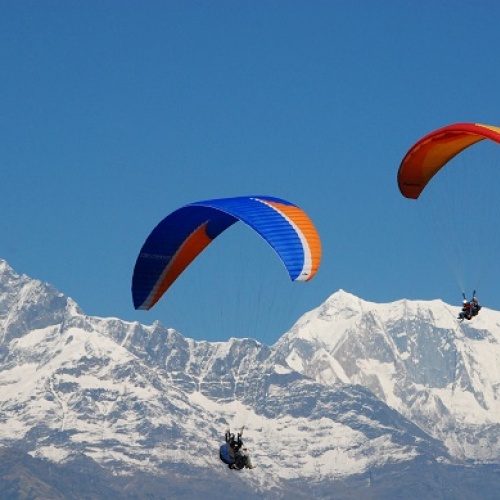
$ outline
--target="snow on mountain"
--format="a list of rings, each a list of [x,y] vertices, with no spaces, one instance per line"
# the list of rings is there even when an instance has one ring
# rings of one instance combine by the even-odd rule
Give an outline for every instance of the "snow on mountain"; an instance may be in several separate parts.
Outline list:
[[[484,308],[472,322],[457,322],[458,307],[448,305],[439,300],[429,301],[414,301],[402,300],[387,304],[368,303],[342,290],[335,293],[321,306],[303,316],[274,346],[291,368],[312,378],[320,383],[334,387],[336,383],[359,384],[369,389],[382,400],[434,437],[444,442],[454,457],[497,462],[500,456],[500,313]]]
[[[347,477],[389,465],[421,459],[430,463],[449,460],[447,449],[396,410],[405,410],[405,390],[418,396],[417,386],[400,387],[394,378],[405,356],[409,360],[418,349],[408,335],[406,352],[388,343],[386,313],[394,333],[398,331],[397,305],[364,316],[366,337],[353,341],[359,328],[353,320],[372,306],[345,294],[337,294],[319,309],[306,315],[274,348],[250,339],[234,339],[221,343],[197,342],[157,323],[149,326],[114,319],[86,316],[74,302],[50,286],[15,273],[5,262],[0,261],[0,434],[0,444],[18,447],[34,456],[63,464],[75,456],[86,456],[119,475],[139,471],[160,475],[166,471],[210,471],[211,477],[226,477],[229,472],[218,460],[218,450],[227,424],[234,428],[244,425],[246,441],[260,474],[241,474],[240,480],[267,491],[307,477],[317,482]],[[424,326],[407,313],[408,333]],[[468,366],[459,370],[464,384]],[[438,380],[442,370],[438,366],[433,374]],[[387,406],[379,397],[397,405]],[[420,402],[422,412],[430,405]],[[392,394],[386,389],[399,387]],[[408,311],[418,306],[407,304]]]
[[[451,492],[461,491],[456,478],[465,475],[477,483],[469,469],[441,469],[459,459],[499,462],[499,367],[500,313],[484,308],[472,322],[457,323],[458,308],[436,301],[399,301],[388,304],[369,303],[341,290],[299,320],[272,348],[251,339],[235,339],[219,343],[197,342],[157,323],[147,326],[111,318],[87,317],[74,302],[51,286],[15,273],[4,260],[0,264],[0,444],[66,466],[85,457],[115,475],[147,474],[171,483],[173,473],[180,485],[182,474],[195,474],[215,490],[234,476],[218,462],[218,451],[224,428],[245,426],[245,438],[260,473],[241,473],[238,479],[252,491],[306,498],[312,486],[322,494],[359,476],[358,491],[375,487],[378,477],[388,479],[377,491],[384,496],[394,474],[398,484],[406,484],[409,476],[400,476],[403,469],[424,475],[441,492],[443,479]],[[491,477],[485,468],[478,477]]]

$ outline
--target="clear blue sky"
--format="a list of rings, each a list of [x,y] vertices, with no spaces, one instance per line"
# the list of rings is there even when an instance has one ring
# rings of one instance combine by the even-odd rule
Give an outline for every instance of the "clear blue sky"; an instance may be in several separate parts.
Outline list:
[[[411,201],[400,196],[395,179],[400,162],[409,147],[423,135],[444,125],[464,121],[500,125],[499,3],[495,1],[469,2],[435,1],[124,1],[7,1],[0,3],[0,159],[1,163],[0,254],[16,271],[49,283],[74,299],[87,314],[151,323],[156,320],[196,339],[221,340],[242,334],[273,343],[303,313],[317,306],[340,287],[370,301],[383,302],[404,298],[460,301],[460,290]],[[313,282],[292,285],[280,263],[255,235],[239,227],[216,243],[149,313],[133,310],[130,289],[134,261],[147,234],[168,213],[191,201],[249,194],[266,194],[286,198],[304,208],[316,224],[323,242],[323,263]],[[485,304],[500,310],[498,261],[493,258],[481,283],[480,296]],[[478,260],[497,243],[498,224],[487,231],[486,243],[473,247]],[[498,194],[487,198],[492,213],[498,214]]]

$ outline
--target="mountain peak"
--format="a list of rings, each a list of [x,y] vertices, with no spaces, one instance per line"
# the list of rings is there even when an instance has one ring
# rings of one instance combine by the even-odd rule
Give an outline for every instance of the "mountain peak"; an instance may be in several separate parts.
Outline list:
[[[359,302],[361,299],[355,295],[346,291],[342,289],[339,289],[331,295],[328,299],[328,301],[339,303],[343,303],[347,304],[352,303]]]
[[[0,259],[0,282],[4,281],[7,277],[10,278],[17,276],[15,272],[14,271],[5,260]]]

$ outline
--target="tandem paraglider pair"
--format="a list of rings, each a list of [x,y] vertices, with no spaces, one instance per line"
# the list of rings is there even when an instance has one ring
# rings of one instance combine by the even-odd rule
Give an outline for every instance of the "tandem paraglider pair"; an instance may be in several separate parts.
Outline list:
[[[473,297],[469,302],[466,298],[465,294],[463,294],[463,303],[461,312],[459,314],[457,319],[462,322],[466,319],[470,321],[473,317],[477,316],[482,307],[479,303],[474,290]]]
[[[243,428],[236,436],[228,429],[225,434],[225,443],[220,448],[220,459],[231,469],[241,470],[244,468],[253,469],[254,467],[252,463],[247,449],[242,440],[243,432]]]

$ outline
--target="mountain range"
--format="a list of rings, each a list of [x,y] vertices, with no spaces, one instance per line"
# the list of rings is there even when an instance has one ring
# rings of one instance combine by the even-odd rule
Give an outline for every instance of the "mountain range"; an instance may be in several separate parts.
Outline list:
[[[3,498],[231,498],[373,498],[497,498],[500,481],[500,373],[499,369],[500,313],[485,307],[472,322],[457,322],[458,308],[439,301],[399,301],[387,304],[370,303],[339,289],[317,308],[304,315],[271,347],[249,338],[216,343],[196,341],[156,322],[151,325],[86,315],[74,301],[50,285],[17,273],[0,259],[0,493]],[[227,469],[218,458],[218,450],[228,426],[235,430],[242,428],[256,469],[237,472]]]

